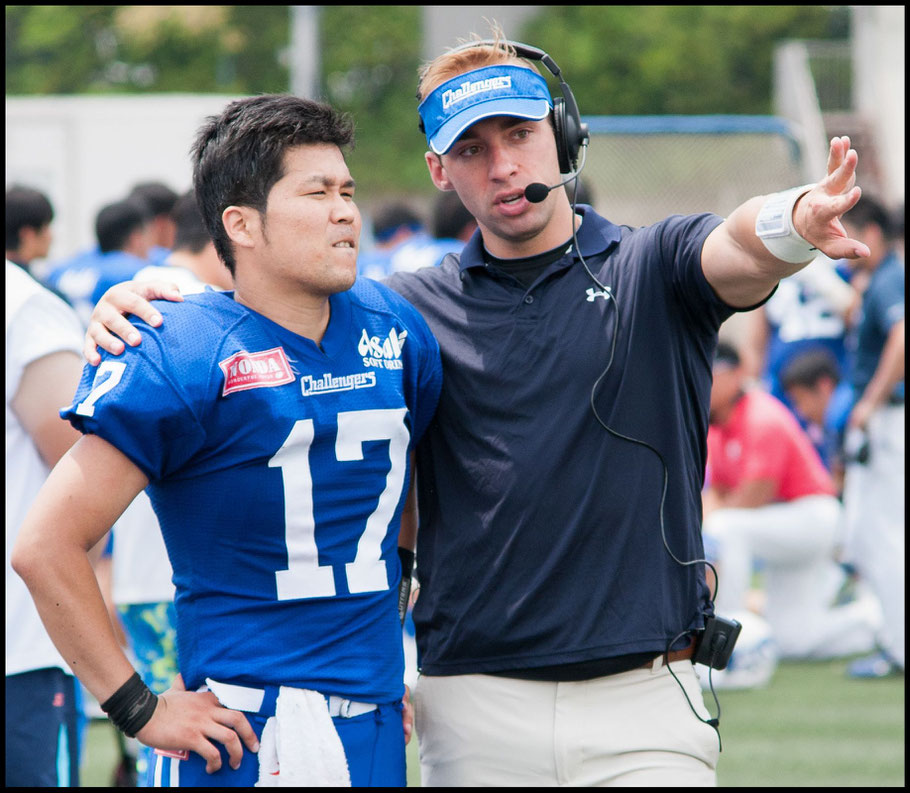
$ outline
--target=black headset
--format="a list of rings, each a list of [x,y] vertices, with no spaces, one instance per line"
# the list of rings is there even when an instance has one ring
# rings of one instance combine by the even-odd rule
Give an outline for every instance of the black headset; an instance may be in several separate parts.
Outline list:
[[[533,61],[540,61],[559,82],[562,98],[554,99],[553,118],[560,173],[571,173],[576,171],[579,152],[582,145],[587,143],[589,139],[588,126],[582,123],[576,101],[570,88],[562,76],[561,71],[553,59],[541,49],[520,43],[509,41],[482,40],[469,42],[450,51],[455,52],[476,47],[504,45],[512,47],[518,56]],[[421,118],[419,125],[421,132],[426,132]]]

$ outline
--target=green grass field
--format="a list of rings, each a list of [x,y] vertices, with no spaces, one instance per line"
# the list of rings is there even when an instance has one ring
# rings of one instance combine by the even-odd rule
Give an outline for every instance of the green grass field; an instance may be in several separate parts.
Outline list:
[[[846,660],[827,662],[781,663],[769,687],[762,690],[720,692],[722,751],[718,774],[720,787],[903,787],[905,783],[904,760],[904,676],[894,676],[879,680],[857,681],[845,678]],[[110,787],[118,753],[111,725],[105,721],[93,721],[89,729],[82,786]],[[415,740],[408,749],[409,787],[421,785]]]

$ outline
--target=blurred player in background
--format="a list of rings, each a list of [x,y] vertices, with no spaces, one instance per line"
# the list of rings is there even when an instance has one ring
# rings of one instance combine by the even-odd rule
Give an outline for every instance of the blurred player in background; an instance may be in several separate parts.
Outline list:
[[[235,291],[188,295],[183,305],[160,304],[166,322],[138,349],[87,368],[67,417],[86,434],[56,468],[36,501],[17,542],[13,563],[30,587],[49,632],[119,729],[160,750],[153,771],[156,784],[248,786],[280,776],[283,785],[405,785],[406,718],[398,592],[402,571],[397,548],[413,446],[433,414],[440,384],[439,348],[419,314],[392,291],[368,281],[355,282],[360,218],[343,152],[354,136],[351,123],[327,106],[290,96],[261,96],[232,103],[203,127],[194,146],[194,187],[215,246],[234,277]],[[174,574],[181,681],[159,698],[142,682],[117,644],[86,566],[85,553],[146,485],[158,515]]]
[[[28,270],[33,261],[46,259],[53,241],[51,225],[54,215],[52,204],[45,194],[36,189],[20,185],[15,185],[7,188],[5,202],[6,232],[6,259]]]
[[[447,252],[459,250],[463,243],[449,239],[436,239],[429,232],[420,216],[409,206],[400,202],[392,202],[380,207],[373,218],[373,232],[375,244],[372,250],[362,255],[358,262],[358,271],[361,275],[374,279],[381,279],[394,272],[415,270],[424,267],[436,265]]]
[[[419,576],[422,590],[414,611],[422,672],[415,697],[424,786],[599,785],[715,785],[718,742],[692,668],[694,640],[713,608],[702,568],[700,489],[703,481],[713,353],[722,321],[767,299],[779,280],[810,262],[817,247],[833,258],[865,256],[865,246],[845,236],[837,218],[857,201],[856,156],[845,137],[832,140],[827,171],[818,185],[751,199],[725,219],[709,214],[672,218],[643,230],[616,226],[583,205],[574,207],[562,183],[577,173],[579,151],[586,137],[565,88],[554,120],[554,99],[533,65],[544,53],[476,42],[438,57],[421,73],[419,110],[430,150],[424,155],[435,186],[458,194],[480,229],[459,255],[448,255],[439,266],[393,275],[386,281],[419,309],[440,342],[445,383],[436,416],[418,448]],[[96,312],[97,321],[125,335],[120,309],[153,316],[135,295],[116,289]],[[119,352],[123,345],[99,330],[87,344],[102,343]]]
[[[82,252],[52,266],[45,278],[47,285],[65,295],[84,324],[88,323],[93,307],[102,294],[112,285],[128,280],[149,263],[147,259],[151,243],[148,211],[145,204],[137,201],[121,200],[106,205],[97,213],[95,221],[96,247]]]
[[[175,226],[173,249],[159,265],[150,265],[136,274],[136,280],[145,281],[160,279],[168,280],[178,286],[182,294],[189,294],[201,291],[208,285],[216,289],[229,290],[233,284],[231,274],[219,257],[199,210],[195,192],[191,190],[178,198],[171,211],[171,216]]]
[[[856,346],[851,378],[855,403],[849,417],[845,449],[847,460],[844,495],[847,523],[846,555],[880,598],[886,619],[881,652],[853,664],[847,672],[856,678],[879,677],[904,670],[905,570],[905,317],[905,267],[897,249],[888,213],[876,200],[865,197],[842,220],[847,231],[866,244],[870,253],[855,260],[852,265],[867,278],[856,335]]]
[[[873,599],[831,606],[844,575],[834,558],[842,523],[842,511],[832,476],[791,412],[777,398],[760,388],[747,388],[747,375],[736,347],[721,341],[715,354],[708,440],[708,467],[710,484],[704,492],[704,535],[712,547],[708,556],[716,559],[720,586],[715,606],[722,615],[744,610],[755,561],[761,563],[765,601],[763,610],[782,658],[832,658],[871,651],[882,619],[878,605]]]
[[[793,408],[804,424],[811,440],[826,466],[833,475],[838,496],[842,495],[844,472],[843,445],[847,421],[853,402],[853,393],[850,384],[844,377],[834,356],[824,349],[807,350],[794,356],[780,374],[781,384]]]
[[[140,202],[146,206],[149,217],[149,230],[150,244],[147,257],[152,264],[161,264],[170,254],[175,244],[176,226],[173,211],[179,197],[177,193],[162,182],[152,181],[136,184],[127,196],[128,200]]]
[[[438,193],[432,210],[431,231],[438,244],[444,244],[453,251],[459,252],[468,241],[478,227],[476,221],[466,208],[458,195],[453,191]]]

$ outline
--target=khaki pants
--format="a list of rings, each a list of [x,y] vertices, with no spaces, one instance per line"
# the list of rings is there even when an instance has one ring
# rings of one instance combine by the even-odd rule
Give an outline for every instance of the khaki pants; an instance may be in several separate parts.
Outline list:
[[[420,676],[415,691],[416,724],[423,786],[716,786],[715,770],[719,751],[718,735],[713,728],[697,719],[680,687],[681,683],[701,719],[710,718],[691,661],[685,660],[672,663],[678,683],[660,660],[653,669],[640,669],[587,681],[555,683],[518,680],[485,675]]]

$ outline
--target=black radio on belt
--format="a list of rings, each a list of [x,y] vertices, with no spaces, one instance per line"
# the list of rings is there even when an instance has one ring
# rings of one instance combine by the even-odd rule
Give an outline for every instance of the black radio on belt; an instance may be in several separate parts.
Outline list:
[[[728,664],[736,642],[742,628],[741,622],[716,616],[710,616],[705,618],[705,629],[697,634],[693,662],[702,664],[714,669],[723,670]]]

